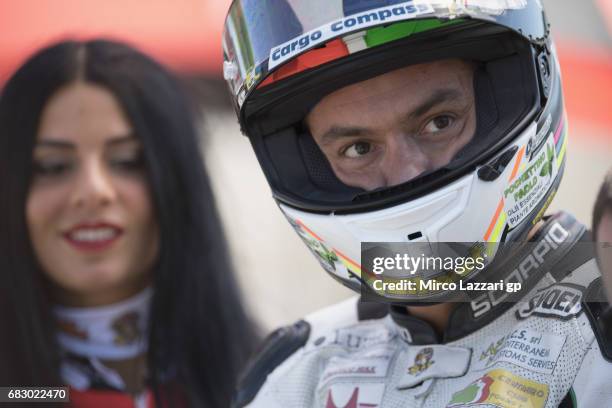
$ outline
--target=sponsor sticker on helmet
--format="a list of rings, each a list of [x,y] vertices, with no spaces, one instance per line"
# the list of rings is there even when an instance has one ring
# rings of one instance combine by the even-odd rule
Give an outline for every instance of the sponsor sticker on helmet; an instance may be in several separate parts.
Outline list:
[[[370,27],[409,19],[413,19],[425,14],[434,13],[434,8],[428,4],[417,4],[412,0],[407,1],[389,6],[377,8],[331,21],[325,25],[305,33],[296,38],[290,40],[271,49],[268,64],[269,71],[304,51],[326,42],[333,38]]]
[[[336,273],[338,268],[343,268],[339,261],[337,254],[324,243],[320,238],[320,237],[299,222],[288,217],[287,219],[296,232],[309,249],[316,257],[325,270],[330,273]]]
[[[528,0],[472,0],[461,2],[454,0],[417,0],[417,2],[422,1],[426,1],[430,3],[434,3],[439,7],[446,6],[452,11],[454,8],[465,7],[469,9],[477,9],[481,12],[493,15],[499,15],[509,9],[521,9],[527,7]]]
[[[356,280],[361,274],[361,268],[359,264],[336,249],[327,244],[325,240],[299,220],[293,218],[285,213],[288,221],[311,252],[317,259],[323,268],[332,275],[345,280]]]
[[[555,145],[552,137],[549,137],[543,148],[529,161],[525,164],[524,169],[510,184],[503,192],[504,200],[504,208],[507,215],[507,221],[511,229],[515,227],[531,213],[541,200],[545,197],[547,192],[553,184],[555,180],[557,172],[557,165]]]
[[[539,130],[537,132],[535,136],[530,139],[526,147],[525,155],[530,161],[535,154],[539,152],[540,148],[544,143],[547,137],[551,137],[550,132],[552,121],[552,117],[549,113],[546,119]]]
[[[497,369],[488,372],[461,390],[453,394],[446,408],[452,408],[476,406],[489,406],[523,408],[539,408],[544,407],[549,393],[549,389],[547,385],[532,381],[502,369]]]

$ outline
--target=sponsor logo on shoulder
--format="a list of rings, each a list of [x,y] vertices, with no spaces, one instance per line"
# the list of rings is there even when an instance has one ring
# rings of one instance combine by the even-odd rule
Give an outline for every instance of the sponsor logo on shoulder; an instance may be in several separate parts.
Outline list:
[[[312,347],[338,346],[350,350],[363,349],[378,345],[385,345],[397,335],[384,327],[378,326],[377,324],[359,323],[358,325],[344,328],[337,329],[331,333],[324,335],[317,339],[312,343]]]
[[[543,317],[550,317],[562,320],[566,320],[579,315],[582,311],[582,307],[581,302],[585,288],[582,286],[566,283],[557,283],[539,290],[527,303],[521,303],[515,313],[518,319],[525,319],[533,315]]]
[[[458,407],[475,404],[482,404],[486,402],[491,392],[490,388],[494,381],[490,376],[484,374],[484,376],[471,383],[467,387],[460,391],[453,394],[451,400],[447,406],[447,408]]]
[[[330,359],[321,377],[320,384],[323,385],[333,380],[341,378],[342,380],[358,378],[382,378],[386,377],[393,355],[393,351],[385,347],[373,350],[363,353],[356,357],[352,355],[346,356],[335,356]]]
[[[408,370],[409,374],[414,375],[420,374],[429,368],[435,362],[433,359],[434,350],[430,347],[427,347],[418,352],[415,358],[414,363],[410,368],[409,366]]]
[[[478,406],[484,405],[489,406],[504,407],[527,408],[541,408],[545,406],[549,391],[548,386],[522,377],[502,369],[496,369],[488,372],[459,391],[453,394],[450,401],[445,408],[452,408]]]
[[[493,340],[485,349],[481,351],[479,359],[474,365],[479,369],[489,368],[493,365],[502,362],[507,362],[526,369],[532,371],[545,374],[552,374],[557,366],[557,362],[566,339],[566,336],[562,336],[549,333],[545,333],[525,328],[518,328],[497,340]]]
[[[415,387],[427,380],[434,378],[450,378],[463,376],[466,372],[470,364],[472,352],[470,348],[444,345],[433,345],[422,347],[410,347],[401,353],[398,359],[400,362],[399,367],[406,366],[401,376],[396,383],[397,389],[407,389]]]

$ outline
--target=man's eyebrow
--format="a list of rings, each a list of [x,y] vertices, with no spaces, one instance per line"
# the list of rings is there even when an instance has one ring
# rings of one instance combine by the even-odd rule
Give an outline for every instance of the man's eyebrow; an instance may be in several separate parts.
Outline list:
[[[328,144],[332,142],[341,138],[352,137],[357,137],[366,135],[372,133],[369,129],[361,127],[355,127],[347,126],[349,127],[336,126],[334,125],[329,129],[325,132],[321,138],[321,144]]]
[[[430,96],[412,111],[407,117],[409,119],[415,118],[421,116],[437,105],[446,101],[456,99],[462,98],[463,94],[459,90],[452,88],[446,89],[438,89]]]
[[[462,98],[463,94],[459,90],[452,88],[445,89],[438,89],[405,117],[408,121],[424,114],[437,105],[447,101]],[[371,130],[362,127],[342,126],[336,126],[334,125],[325,132],[321,138],[321,144],[325,145],[331,143],[339,138],[364,136],[370,134]]]

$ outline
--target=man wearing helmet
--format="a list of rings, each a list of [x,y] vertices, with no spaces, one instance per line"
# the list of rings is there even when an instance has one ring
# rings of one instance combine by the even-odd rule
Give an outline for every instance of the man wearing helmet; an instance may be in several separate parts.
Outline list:
[[[599,272],[584,242],[589,240],[585,228],[566,212],[547,217],[543,215],[558,187],[564,169],[567,134],[558,63],[542,6],[537,0],[308,0],[235,0],[228,15],[224,39],[225,71],[243,132],[248,136],[281,210],[330,275],[347,286],[386,303],[368,303],[353,299],[319,312],[273,334],[242,380],[234,405],[261,407],[456,407],[477,404],[520,407],[572,406],[574,400],[587,407],[612,401],[608,385],[612,379],[611,342],[598,327],[600,282]],[[446,242],[458,257],[488,256],[484,268],[473,268],[460,277],[463,282],[519,282],[524,288],[515,298],[502,291],[465,293],[434,290],[376,291],[376,279],[361,243],[415,245],[427,249]],[[455,271],[439,268],[402,277],[413,283],[457,280]]]

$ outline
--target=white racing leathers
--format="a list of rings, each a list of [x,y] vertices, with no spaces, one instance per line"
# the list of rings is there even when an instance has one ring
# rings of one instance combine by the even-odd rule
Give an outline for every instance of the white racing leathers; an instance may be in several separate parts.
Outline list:
[[[535,240],[545,240],[547,234],[560,227],[568,233],[566,250],[551,268],[540,267],[530,271],[517,259],[517,268],[535,278],[536,286],[517,303],[499,302],[492,292],[470,302],[460,303],[451,316],[447,329],[441,336],[426,322],[408,314],[405,307],[363,303],[354,298],[316,313],[293,326],[276,333],[243,378],[233,406],[272,408],[314,407],[318,408],[499,407],[529,408],[540,407],[612,407],[612,361],[609,352],[610,341],[598,324],[598,311],[604,306],[585,302],[589,291],[597,291],[601,280],[595,261],[589,256],[575,255],[572,250],[576,242],[588,240],[585,229],[570,216],[562,213],[549,218]]]

